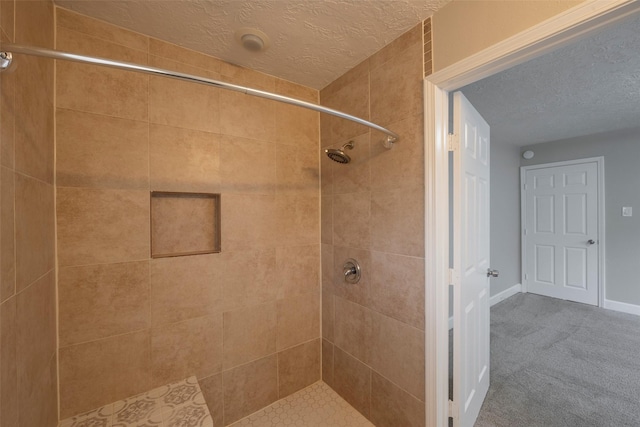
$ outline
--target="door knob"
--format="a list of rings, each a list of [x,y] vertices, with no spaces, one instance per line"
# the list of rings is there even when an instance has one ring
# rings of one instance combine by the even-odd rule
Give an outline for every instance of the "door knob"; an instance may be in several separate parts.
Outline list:
[[[499,270],[492,269],[488,268],[490,269],[487,269],[487,277],[498,277],[499,275]]]
[[[592,245],[596,243],[593,239],[590,239],[587,241],[588,245]]]

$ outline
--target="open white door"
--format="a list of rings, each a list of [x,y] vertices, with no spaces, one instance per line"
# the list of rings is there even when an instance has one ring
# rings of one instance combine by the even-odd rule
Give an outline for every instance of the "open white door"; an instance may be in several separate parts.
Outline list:
[[[490,299],[489,285],[490,257],[490,164],[489,160],[490,146],[490,130],[488,125],[460,91],[454,94],[454,202],[453,206],[454,264],[453,279],[454,289],[454,367],[452,416],[454,421],[454,426],[471,427],[475,422],[489,387],[490,367]]]

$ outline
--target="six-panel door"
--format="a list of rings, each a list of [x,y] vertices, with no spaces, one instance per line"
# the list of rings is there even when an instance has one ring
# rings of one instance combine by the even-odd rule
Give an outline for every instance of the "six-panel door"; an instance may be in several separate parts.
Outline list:
[[[525,201],[525,227],[524,231],[525,249],[525,281],[528,292],[594,305],[598,303],[598,162],[590,162],[532,169],[526,170],[524,191]]]

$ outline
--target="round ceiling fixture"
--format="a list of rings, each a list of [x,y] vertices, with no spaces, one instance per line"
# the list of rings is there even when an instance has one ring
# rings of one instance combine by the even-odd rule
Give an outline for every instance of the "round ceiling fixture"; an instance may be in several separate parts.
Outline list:
[[[235,33],[235,39],[247,50],[251,52],[262,52],[268,49],[270,45],[270,40],[268,36],[263,32],[257,29],[253,28],[239,28]]]
[[[526,151],[522,153],[522,157],[527,160],[529,160],[533,158],[535,154],[534,153],[533,151],[529,150]]]

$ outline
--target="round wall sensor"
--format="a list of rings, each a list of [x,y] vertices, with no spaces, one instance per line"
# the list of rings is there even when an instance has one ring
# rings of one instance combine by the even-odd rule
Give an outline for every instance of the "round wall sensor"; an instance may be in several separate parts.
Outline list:
[[[261,52],[267,50],[270,45],[270,40],[268,36],[263,32],[257,29],[253,28],[239,28],[235,33],[235,39],[247,50],[253,52]]]
[[[528,150],[524,152],[523,151],[522,156],[523,158],[529,160],[533,158],[534,156],[534,152],[530,150]]]

